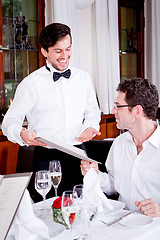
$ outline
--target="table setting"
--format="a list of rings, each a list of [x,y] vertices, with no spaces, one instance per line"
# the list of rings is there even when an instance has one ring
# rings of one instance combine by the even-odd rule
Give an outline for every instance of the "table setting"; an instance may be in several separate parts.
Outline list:
[[[101,239],[118,240],[126,240],[131,239],[148,240],[152,238],[155,240],[159,240],[160,228],[160,217],[152,218],[139,212],[130,211],[125,209],[125,204],[119,201],[108,199],[100,188],[100,184],[98,179],[98,175],[94,169],[90,169],[84,177],[83,184],[77,184],[73,189],[65,191],[60,197],[56,196],[52,198],[45,200],[45,206],[43,202],[44,201],[33,204],[33,208],[35,215],[41,219],[45,223],[48,228],[49,236],[49,240],[97,240]],[[40,211],[45,207],[46,211],[45,215],[38,215]],[[57,189],[60,182],[59,180],[55,190],[57,195]],[[59,176],[62,177],[62,172]],[[58,174],[54,175],[58,177]]]

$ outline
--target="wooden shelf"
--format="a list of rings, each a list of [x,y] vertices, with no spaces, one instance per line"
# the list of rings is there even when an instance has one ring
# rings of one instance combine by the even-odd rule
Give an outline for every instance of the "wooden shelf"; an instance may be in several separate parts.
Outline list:
[[[106,115],[102,114],[101,117],[100,128],[101,136],[97,136],[93,138],[96,140],[101,140],[107,138],[113,138],[117,137],[120,133],[120,131],[118,128],[117,130],[115,118],[113,114]]]

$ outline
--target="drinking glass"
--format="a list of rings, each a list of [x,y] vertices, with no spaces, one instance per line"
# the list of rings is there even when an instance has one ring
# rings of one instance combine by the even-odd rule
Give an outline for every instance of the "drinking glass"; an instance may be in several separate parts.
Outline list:
[[[63,192],[62,197],[62,202],[61,209],[62,207],[62,212],[64,220],[70,229],[72,233],[72,228],[73,222],[74,224],[78,216],[79,210],[79,209],[76,202],[76,194],[72,193],[74,192],[70,190],[71,191],[67,191]]]
[[[51,183],[48,171],[47,170],[44,170],[36,172],[35,177],[35,188],[40,195],[42,195],[43,199],[42,218],[43,217],[44,219],[45,215],[45,202],[47,193],[50,191],[51,187]]]
[[[79,185],[75,185],[73,188],[73,193],[77,192],[76,193],[78,198],[81,199],[83,198],[83,184],[77,184]]]
[[[82,184],[78,184],[73,187],[73,191],[74,195],[76,192],[77,196],[77,199],[76,199],[78,207],[80,208],[80,216],[82,220],[83,224],[83,227],[81,233],[81,239],[89,239],[87,238],[91,237],[90,235],[90,223],[93,219],[95,216],[97,212],[97,206],[95,203],[95,197],[94,195],[92,200],[92,196],[85,192],[84,191],[84,185]]]
[[[60,161],[56,160],[52,160],[54,161],[50,161],[49,166],[49,171],[52,184],[55,190],[55,195],[57,198],[57,189],[60,182],[61,182],[62,174]]]

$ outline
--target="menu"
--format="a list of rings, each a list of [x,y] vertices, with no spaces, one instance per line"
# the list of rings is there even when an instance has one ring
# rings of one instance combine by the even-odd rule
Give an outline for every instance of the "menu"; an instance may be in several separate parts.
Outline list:
[[[68,144],[63,144],[65,143],[58,142],[52,139],[53,140],[51,140],[44,138],[40,137],[36,137],[36,140],[40,141],[44,143],[49,147],[51,148],[55,148],[61,151],[71,155],[78,158],[82,160],[87,160],[85,161],[93,162],[101,164],[101,163],[88,157],[85,151],[83,150]]]
[[[18,208],[21,201],[24,193],[27,187],[31,177],[32,173],[28,173],[16,174],[0,175],[0,238],[1,240],[5,239],[7,235],[13,221],[13,220]]]

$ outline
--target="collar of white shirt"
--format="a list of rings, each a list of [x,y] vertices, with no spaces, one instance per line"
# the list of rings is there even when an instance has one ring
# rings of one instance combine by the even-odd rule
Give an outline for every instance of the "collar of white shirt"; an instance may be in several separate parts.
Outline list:
[[[156,122],[153,123],[157,126],[157,127],[155,131],[153,133],[145,142],[147,142],[147,141],[151,143],[152,145],[158,149],[160,146],[160,127],[158,123]],[[128,140],[133,141],[132,134],[131,136],[130,132],[126,132],[128,133],[126,137],[127,137]]]
[[[61,72],[59,71],[53,67],[53,66],[48,63],[48,60],[46,60],[46,66],[49,68],[51,73],[53,74],[53,72]],[[65,71],[69,69],[69,65],[68,68],[63,71]]]

